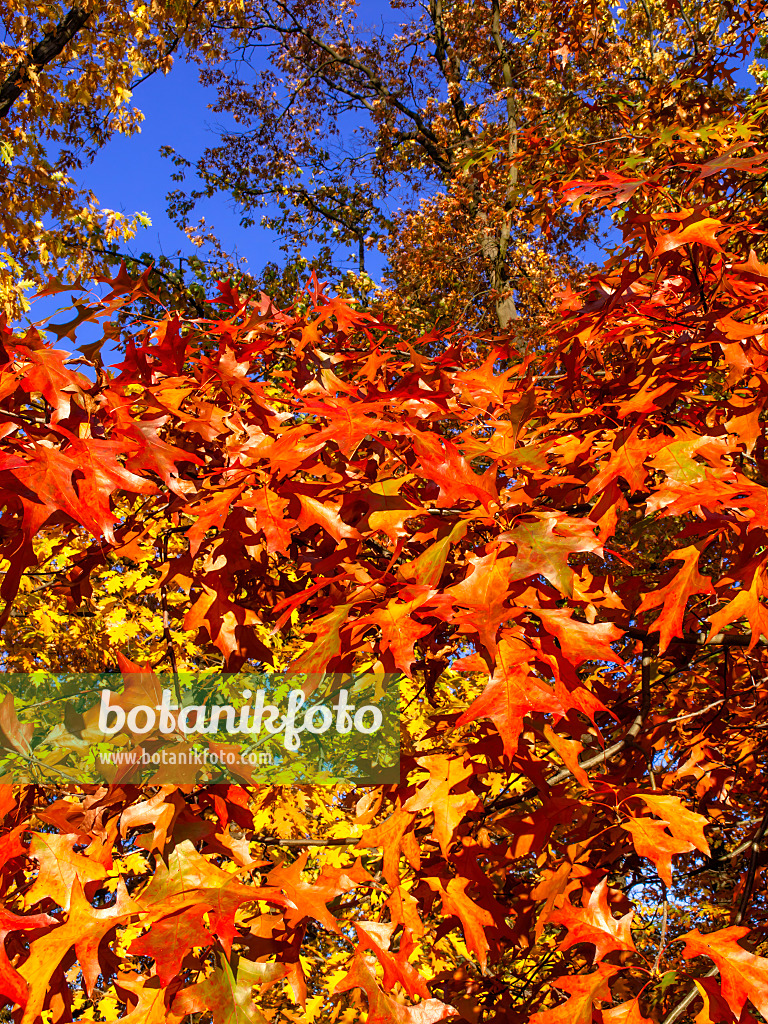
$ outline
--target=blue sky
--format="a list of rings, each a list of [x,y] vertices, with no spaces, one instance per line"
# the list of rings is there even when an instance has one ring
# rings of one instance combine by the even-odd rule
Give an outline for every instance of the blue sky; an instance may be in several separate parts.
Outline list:
[[[197,67],[177,59],[169,75],[155,75],[136,89],[133,102],[145,116],[141,132],[131,137],[115,136],[97,155],[93,163],[82,171],[82,182],[93,190],[103,207],[131,214],[138,211],[146,212],[152,220],[152,227],[142,230],[129,245],[136,252],[146,250],[171,256],[179,249],[188,254],[195,251],[188,239],[167,217],[165,195],[177,185],[170,178],[175,169],[170,160],[159,155],[160,146],[168,145],[193,162],[207,146],[215,143],[217,126],[231,127],[226,117],[208,110],[207,105],[215,99],[215,92],[199,84]],[[204,212],[208,225],[213,225],[228,251],[236,246],[258,271],[277,246],[271,233],[257,227],[244,230],[239,225],[239,216],[222,197],[216,196],[206,201]]]

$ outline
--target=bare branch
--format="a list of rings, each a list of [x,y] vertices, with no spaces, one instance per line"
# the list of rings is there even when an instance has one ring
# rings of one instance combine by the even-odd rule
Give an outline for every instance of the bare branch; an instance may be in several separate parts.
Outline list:
[[[673,1024],[686,1011],[688,1007],[699,994],[698,987],[694,986],[679,1004],[677,1004],[664,1020],[661,1024]],[[718,968],[714,967],[701,977],[707,978],[712,977],[718,973]]]

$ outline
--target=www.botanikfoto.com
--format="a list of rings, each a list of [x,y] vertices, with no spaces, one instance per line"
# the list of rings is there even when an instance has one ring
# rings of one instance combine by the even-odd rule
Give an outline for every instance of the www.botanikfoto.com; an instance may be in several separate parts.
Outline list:
[[[100,764],[114,766],[137,765],[147,766],[151,765],[212,766],[222,766],[226,767],[241,766],[251,767],[269,765],[273,763],[272,754],[268,751],[253,751],[249,753],[237,753],[230,751],[174,751],[165,749],[153,753],[133,751],[115,750],[99,753],[96,759]]]

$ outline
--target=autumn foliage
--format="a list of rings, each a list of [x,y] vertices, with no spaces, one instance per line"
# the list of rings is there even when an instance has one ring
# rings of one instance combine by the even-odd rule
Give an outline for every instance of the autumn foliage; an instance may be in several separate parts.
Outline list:
[[[26,327],[4,319],[0,339],[0,549],[4,672],[25,673],[0,704],[0,990],[3,1019],[25,1024],[119,1020],[129,1024],[242,1024],[253,1021],[511,1024],[748,1024],[768,1018],[768,908],[765,885],[768,592],[768,259],[765,206],[768,165],[768,94],[760,89],[735,109],[710,110],[694,71],[655,86],[639,111],[619,97],[607,113],[613,129],[575,155],[554,145],[545,119],[519,127],[519,147],[491,137],[506,185],[524,167],[526,200],[546,235],[568,220],[572,234],[611,215],[622,240],[600,272],[561,289],[557,309],[505,330],[471,331],[460,321],[413,338],[415,315],[388,295],[378,306],[342,298],[313,275],[290,306],[220,281],[198,317],[157,295],[151,273],[102,276],[87,287],[49,280],[39,296],[73,295],[65,313]],[[228,673],[272,668],[305,674],[403,673],[400,784],[372,788],[256,785],[238,777],[213,785],[69,785],[61,767],[80,742],[78,719],[65,720],[55,752],[40,756],[23,722],[51,710],[50,673],[194,671],[216,667]],[[475,195],[492,172],[482,151],[466,167],[462,187]],[[22,757],[37,782],[13,786],[10,757]]]

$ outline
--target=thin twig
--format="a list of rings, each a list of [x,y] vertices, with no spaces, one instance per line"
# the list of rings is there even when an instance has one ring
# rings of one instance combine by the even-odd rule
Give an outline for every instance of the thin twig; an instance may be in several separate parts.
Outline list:
[[[25,706],[24,710],[26,711],[46,706],[52,703],[64,700],[68,700],[77,696],[100,692],[103,688],[97,687],[83,690],[72,693],[50,698],[44,701]]]
[[[762,840],[768,827],[768,810],[767,808],[749,845],[750,855],[747,873],[739,906],[731,922],[732,926],[741,924],[743,920],[751,898],[754,883],[759,851]]]
[[[658,973],[662,955],[664,951],[668,920],[668,902],[666,896],[666,887],[665,887],[662,922],[660,935],[659,946],[653,967],[653,974],[655,977]]]
[[[685,633],[682,638],[672,638],[670,644],[689,644],[705,646],[712,646],[716,645],[740,647],[749,647],[753,644],[749,636],[738,633],[718,633],[708,641],[706,633]],[[631,626],[624,635],[634,639],[647,640],[654,642],[659,636],[659,632],[651,632]],[[765,641],[758,641],[759,644],[765,645]]]
[[[178,669],[174,645],[170,630],[170,619],[167,601],[167,593],[165,583],[160,586],[163,627],[163,635],[166,645],[169,660],[174,681],[174,688],[177,703],[180,707],[182,703],[181,696]],[[170,531],[166,531],[162,536],[162,547],[163,561],[168,562],[168,540]]]
[[[671,719],[666,720],[665,724],[670,724],[690,719],[697,717],[718,706],[724,703],[724,699],[720,699],[713,702],[700,710],[681,715]]]

